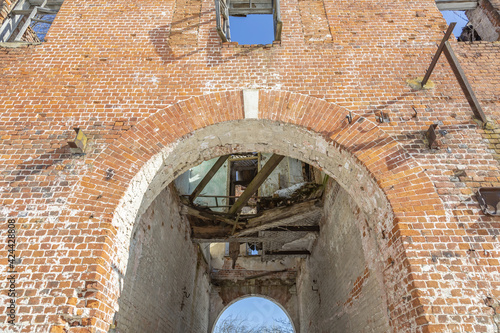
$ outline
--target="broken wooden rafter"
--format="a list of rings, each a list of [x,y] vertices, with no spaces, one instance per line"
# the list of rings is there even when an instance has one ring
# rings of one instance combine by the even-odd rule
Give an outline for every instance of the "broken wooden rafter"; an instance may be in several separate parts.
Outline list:
[[[225,217],[223,214],[218,214],[215,212],[211,211],[199,210],[190,206],[186,205],[182,205],[181,209],[181,213],[184,214],[193,216],[202,219],[210,221],[214,221],[223,222],[227,224],[233,225],[237,222],[233,219]],[[241,223],[242,226],[245,223]]]
[[[226,161],[230,155],[220,156],[219,158],[212,167],[195,189],[189,197],[189,199],[191,203],[200,195],[203,190],[213,177]]]
[[[206,223],[192,224],[193,233],[192,238],[201,240],[204,239],[212,239],[225,241],[230,238],[239,238],[257,233],[258,231],[278,229],[276,231],[289,229],[287,230],[291,231],[295,228],[306,228],[312,226],[317,226],[322,215],[321,201],[318,199],[300,203],[290,206],[280,207],[268,210],[258,217],[250,218],[241,218],[238,222],[234,219],[227,216],[227,214],[197,209],[186,205],[182,206],[181,213],[206,221]],[[232,230],[237,223],[238,228],[248,227],[232,235]],[[217,225],[218,222],[222,222],[226,225]],[[228,225],[234,226],[232,229]],[[303,232],[308,230],[299,230]]]
[[[303,255],[309,255],[311,254],[310,251],[306,250],[289,250],[285,251],[264,251],[264,255],[269,256],[291,256],[298,255],[296,256]]]
[[[249,219],[246,224],[246,228],[235,235],[236,236],[242,236],[271,228],[285,226],[297,223],[305,224],[304,221],[308,221],[308,224],[318,224],[320,218],[323,212],[322,208],[318,206],[320,204],[320,200],[312,200],[285,207],[280,207],[273,209],[264,212],[261,216]]]
[[[196,226],[192,226],[192,236],[191,238],[194,243],[201,243],[232,242],[236,241],[242,243],[264,242],[270,240],[269,237],[263,237],[258,235],[258,233],[249,234],[246,236],[234,237],[236,236],[228,236],[230,232],[230,228],[226,226],[223,227],[219,226],[202,227]],[[265,229],[265,231],[288,232],[294,233],[297,232],[312,232],[317,233],[320,231],[320,227],[316,225],[310,225],[306,226],[288,226]]]
[[[449,26],[442,39],[427,71],[421,83],[422,88],[423,87],[425,86],[433,71],[443,50],[445,46],[445,42],[447,42],[456,24],[456,22],[452,22]]]
[[[270,158],[250,183],[238,199],[229,210],[228,214],[232,215],[237,214],[244,206],[253,195],[257,192],[259,188],[264,182],[267,178],[278,165],[284,157],[283,155],[273,154]]]

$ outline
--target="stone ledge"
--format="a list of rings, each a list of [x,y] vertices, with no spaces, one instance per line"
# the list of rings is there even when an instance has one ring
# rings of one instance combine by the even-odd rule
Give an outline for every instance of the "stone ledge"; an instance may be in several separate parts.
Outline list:
[[[28,47],[33,45],[34,46],[42,44],[42,42],[0,42],[0,48],[15,48]]]

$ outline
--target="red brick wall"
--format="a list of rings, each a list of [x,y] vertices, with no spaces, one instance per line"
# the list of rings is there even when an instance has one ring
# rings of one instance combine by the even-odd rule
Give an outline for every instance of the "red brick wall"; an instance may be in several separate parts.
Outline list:
[[[44,44],[24,49],[0,49],[0,151],[2,169],[0,176],[0,201],[2,216],[16,218],[18,269],[17,325],[25,332],[52,330],[56,332],[107,331],[112,320],[116,298],[108,271],[125,247],[126,240],[118,240],[119,226],[111,223],[121,212],[118,203],[145,163],[184,135],[213,124],[243,118],[241,88],[261,89],[260,118],[275,122],[296,124],[328,139],[330,155],[354,157],[384,192],[394,214],[394,230],[386,230],[388,246],[397,249],[398,257],[384,258],[390,267],[385,275],[399,290],[386,292],[410,298],[394,298],[389,307],[394,332],[483,331],[494,329],[493,309],[485,304],[485,298],[499,299],[498,225],[497,218],[482,215],[473,196],[479,186],[500,186],[498,166],[485,133],[473,120],[473,114],[443,56],[431,79],[437,85],[432,90],[414,91],[404,81],[424,74],[446,24],[432,1],[327,1],[308,16],[326,15],[333,42],[309,44],[302,24],[307,7],[294,0],[281,1],[283,28],[281,44],[265,47],[221,46],[215,29],[213,1],[207,0],[188,10],[192,24],[187,24],[182,1],[101,1],[65,0]],[[91,138],[85,156],[70,155],[66,142],[74,137],[73,127],[80,127]],[[496,87],[477,88],[478,96],[496,125],[498,107]],[[481,86],[481,77],[494,74],[498,67],[475,67],[472,60],[464,66],[473,86]],[[428,149],[423,133],[436,121],[446,132],[434,150]],[[66,313],[83,316],[82,326],[72,327],[64,319]],[[2,282],[6,275],[7,237],[2,237]],[[349,111],[365,120],[348,126],[345,117]],[[390,122],[378,124],[374,115],[382,111],[390,116]],[[6,311],[2,311],[0,327],[8,329]],[[75,290],[87,290],[90,284],[97,293],[79,293],[74,297]],[[324,170],[334,175],[340,167],[331,165]],[[496,60],[497,46],[485,46]],[[355,187],[355,180],[342,186]],[[305,148],[309,142],[295,142]],[[105,178],[111,168],[112,178]],[[347,192],[357,195],[353,187]]]

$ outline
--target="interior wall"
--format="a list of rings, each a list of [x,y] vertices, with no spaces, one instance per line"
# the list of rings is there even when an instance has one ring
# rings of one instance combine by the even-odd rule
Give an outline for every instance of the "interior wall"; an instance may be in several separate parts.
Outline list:
[[[365,251],[373,251],[373,242],[366,218],[347,193],[347,192],[331,180],[325,194],[324,215],[320,225],[320,235],[311,255],[302,266],[298,281],[298,291],[300,310],[301,333],[314,332],[353,332],[357,333],[366,332],[390,332],[386,298],[382,281],[375,269],[376,263],[371,259],[367,259]]]
[[[114,318],[115,332],[169,333],[174,332],[208,332],[209,290],[208,267],[197,246],[190,241],[188,224],[179,214],[179,204],[177,195],[171,185],[162,191],[140,218],[132,235],[129,260],[126,273],[124,277],[118,311]]]

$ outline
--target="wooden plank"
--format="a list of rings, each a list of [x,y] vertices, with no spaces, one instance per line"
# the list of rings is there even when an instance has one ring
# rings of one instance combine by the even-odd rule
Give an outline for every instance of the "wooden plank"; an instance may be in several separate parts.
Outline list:
[[[322,202],[318,199],[295,204],[291,206],[287,206],[279,207],[267,210],[263,212],[260,216],[249,219],[247,223],[247,227],[255,227],[266,224],[266,225],[274,221],[278,221],[290,217],[301,218],[302,214],[315,213],[322,212],[322,208],[318,206]]]
[[[274,33],[274,37],[275,41],[281,41],[282,23],[280,11],[280,4],[279,0],[273,0],[273,5],[274,3],[273,9],[273,13]]]
[[[30,26],[32,18],[37,14],[37,7],[34,7],[29,15],[26,19],[23,25],[14,39],[14,41],[21,41],[21,39],[24,34],[29,26]],[[46,1],[48,0],[44,0]]]
[[[13,10],[10,12],[14,15],[28,15],[33,11],[31,10]]]
[[[44,0],[29,0],[29,3],[33,6],[40,6],[45,7],[50,6],[58,6],[60,7],[63,3],[64,0],[47,0],[45,6],[41,5],[46,1]]]
[[[295,215],[280,218],[273,221],[265,222],[259,225],[253,227],[249,227],[244,229],[234,235],[239,237],[244,236],[260,231],[268,230],[276,228],[280,228],[286,226],[297,223],[312,224],[317,224],[322,215],[322,208],[316,207],[310,211]]]
[[[38,10],[38,12],[51,15],[56,15],[58,12],[58,10],[55,10],[42,7],[39,7]]]
[[[236,5],[246,5],[249,7],[254,7],[260,5],[266,4],[270,7],[272,7],[272,0],[251,0],[251,2],[248,0],[231,0],[230,2],[230,6],[232,7]]]
[[[215,0],[216,20],[216,28],[218,33],[221,38],[222,42],[226,42],[230,41],[230,36],[226,36],[227,30],[228,25],[226,15],[226,8],[222,0]]]
[[[272,8],[254,8],[250,9],[246,8],[232,8],[230,9],[229,10],[229,15],[232,16],[244,16],[256,14],[272,14]]]
[[[439,10],[442,11],[448,10],[459,11],[473,9],[477,8],[478,4],[478,1],[464,0],[435,0],[436,5]]]
[[[230,155],[220,156],[219,158],[211,168],[189,197],[190,202],[192,202],[200,195],[203,190],[213,177],[226,161]]]
[[[469,104],[471,108],[477,117],[486,125],[487,119],[478,100],[477,99],[473,90],[467,79],[465,74],[459,63],[459,62],[451,46],[448,41],[445,44],[444,53],[456,77],[459,84],[462,89]]]
[[[268,231],[277,231],[296,232],[317,232],[321,231],[319,225],[309,225],[307,226],[284,226],[265,229],[263,230]]]
[[[230,209],[228,213],[232,215],[238,213],[244,206],[253,195],[257,192],[259,188],[264,182],[267,178],[278,165],[284,157],[277,154],[273,154],[261,170],[257,174],[242,194]]]
[[[52,24],[52,21],[42,20],[43,19],[32,18],[32,21],[43,23],[48,24]]]
[[[230,242],[250,243],[259,242],[272,241],[274,240],[267,237],[258,236],[258,233],[250,234],[244,237],[235,237],[230,235],[231,231],[231,228],[227,226],[192,226],[191,240],[196,243],[207,243]],[[264,230],[267,231],[274,231],[295,233],[296,232],[309,232],[316,233],[320,230],[319,226],[310,225],[312,226],[294,226],[271,228]]]
[[[264,251],[264,255],[269,256],[285,256],[304,255],[309,255],[311,254],[310,251],[306,250],[290,250],[286,251]]]
[[[198,218],[210,221],[216,221],[223,222],[227,224],[233,225],[237,222],[233,219],[230,219],[223,216],[210,211],[202,211],[186,205],[182,205],[181,209],[181,213],[184,214],[191,215]],[[244,225],[244,223],[239,223],[240,225]]]

